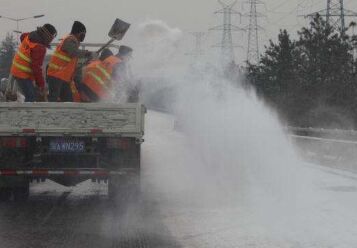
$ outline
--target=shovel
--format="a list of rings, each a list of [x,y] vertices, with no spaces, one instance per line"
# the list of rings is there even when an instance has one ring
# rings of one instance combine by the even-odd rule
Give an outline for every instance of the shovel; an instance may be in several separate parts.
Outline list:
[[[103,46],[97,51],[98,54],[106,48],[112,43],[116,40],[118,40],[118,41],[122,39],[129,28],[130,26],[130,24],[123,21],[117,18],[111,28],[108,34],[108,35],[111,39]]]

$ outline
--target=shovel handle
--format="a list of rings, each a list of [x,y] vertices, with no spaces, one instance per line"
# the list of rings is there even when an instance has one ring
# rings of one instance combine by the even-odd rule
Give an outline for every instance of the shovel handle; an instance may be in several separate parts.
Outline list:
[[[104,50],[106,48],[117,39],[113,38],[111,39],[97,51],[98,54]]]

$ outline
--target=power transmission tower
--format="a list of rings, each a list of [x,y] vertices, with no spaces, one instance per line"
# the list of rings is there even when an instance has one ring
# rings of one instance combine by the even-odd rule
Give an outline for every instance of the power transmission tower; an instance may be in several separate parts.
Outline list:
[[[189,33],[195,38],[195,47],[193,51],[193,52],[187,54],[187,55],[191,55],[193,58],[197,60],[198,59],[202,56],[204,52],[202,48],[203,39],[205,35],[205,33],[203,32],[193,32]]]
[[[348,17],[357,17],[357,13],[353,11],[344,8],[344,1],[342,0],[327,0],[327,8],[323,10],[307,15],[308,16],[314,16],[317,14],[326,17],[326,22],[331,26],[335,27],[343,33],[344,33],[346,29],[345,18]]]
[[[222,5],[223,8],[213,13],[218,14],[223,14],[223,24],[212,28],[209,30],[217,30],[222,31],[222,39],[221,43],[218,44],[213,47],[217,47],[221,48],[221,53],[224,65],[228,65],[227,64],[235,61],[234,54],[234,47],[237,47],[233,44],[232,33],[232,32],[243,31],[245,30],[241,28],[232,24],[232,15],[240,15],[242,14],[233,9],[237,2],[237,0],[236,0],[232,3],[228,4],[225,3],[220,0],[217,1]]]
[[[356,22],[352,22],[351,24],[352,30],[353,43],[353,59],[356,60],[357,58],[357,43],[356,28],[357,24]],[[357,68],[353,69],[356,70],[356,69]],[[355,70],[354,72],[356,72]]]
[[[245,16],[249,17],[249,24],[247,28],[248,30],[248,36],[247,57],[247,62],[250,64],[257,64],[259,61],[260,54],[259,53],[259,30],[263,30],[262,29],[258,24],[258,18],[263,16],[262,15],[261,13],[257,12],[257,5],[261,4],[265,4],[264,3],[258,0],[250,0],[247,2],[250,6],[250,11],[248,15]]]

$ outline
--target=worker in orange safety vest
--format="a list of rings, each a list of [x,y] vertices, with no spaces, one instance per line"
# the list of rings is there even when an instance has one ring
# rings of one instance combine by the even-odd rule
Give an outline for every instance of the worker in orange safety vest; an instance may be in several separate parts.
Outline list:
[[[32,102],[36,100],[36,93],[44,99],[47,98],[47,92],[42,69],[43,62],[45,57],[46,51],[50,44],[57,34],[55,27],[50,24],[46,24],[41,27],[38,27],[35,31],[28,33],[23,33],[21,36],[21,43],[13,59],[10,74],[16,82],[17,86],[25,97],[25,102]]]
[[[114,56],[112,52],[108,49],[105,49],[100,56],[99,60],[94,60],[87,65],[84,69],[83,74],[83,80],[80,92],[81,98],[83,102],[97,102],[101,100],[108,100],[112,98],[113,94],[113,86],[114,82],[113,78],[116,70],[122,61],[122,59],[118,56]]]
[[[76,71],[79,58],[89,58],[97,56],[95,53],[84,50],[79,50],[80,42],[84,41],[86,34],[86,27],[80,21],[75,21],[72,27],[71,33],[62,39],[61,43],[57,46],[55,51],[51,57],[50,61],[48,65],[47,75],[47,79],[49,87],[49,95],[48,100],[51,102],[61,101],[66,102],[73,102],[73,96],[71,88],[71,82],[73,81],[74,77]]]

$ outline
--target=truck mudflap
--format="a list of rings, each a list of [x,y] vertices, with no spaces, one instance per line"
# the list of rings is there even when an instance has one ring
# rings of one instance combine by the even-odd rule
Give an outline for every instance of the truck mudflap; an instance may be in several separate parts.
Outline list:
[[[122,169],[114,171],[107,170],[103,169],[50,169],[40,169],[0,169],[0,176],[17,176],[40,177],[63,176],[75,177],[78,176],[83,176],[91,178],[98,178],[98,177],[102,178],[114,176],[122,176],[131,174],[136,171],[132,169]]]

